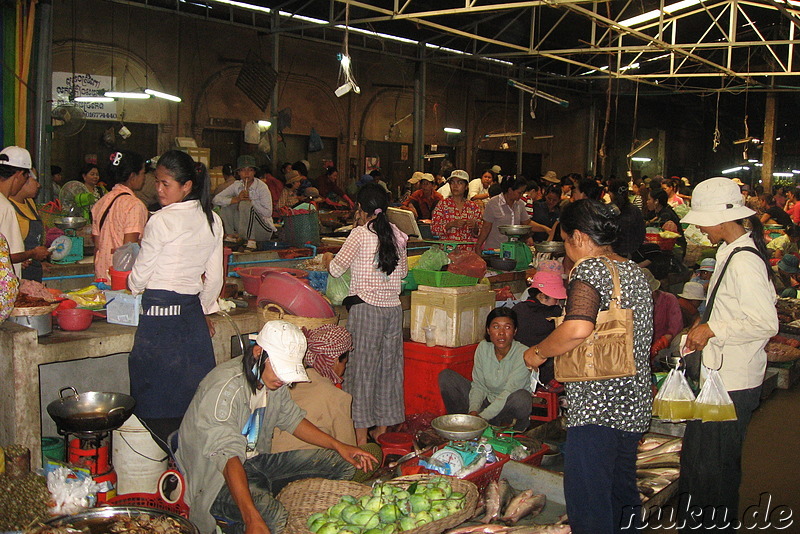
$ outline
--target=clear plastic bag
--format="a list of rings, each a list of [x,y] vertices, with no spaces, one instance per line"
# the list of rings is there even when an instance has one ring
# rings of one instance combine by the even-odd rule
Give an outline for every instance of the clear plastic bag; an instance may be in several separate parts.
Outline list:
[[[732,400],[725,388],[720,375],[716,369],[712,369],[706,368],[706,378],[694,404],[694,419],[700,419],[704,422],[715,421],[733,421],[737,420],[736,410]]]
[[[446,253],[437,246],[432,246],[431,248],[423,253],[417,263],[415,268],[436,271],[440,271],[442,266],[447,265],[450,261]]]
[[[114,250],[112,257],[112,266],[114,270],[121,272],[131,271],[139,252],[140,248],[139,243],[126,243]]]
[[[653,403],[653,415],[669,422],[679,422],[694,419],[694,406],[695,396],[690,387],[686,379],[682,370],[675,369],[671,369],[660,390]]]
[[[343,300],[348,297],[351,277],[350,268],[340,277],[333,277],[329,273],[325,293],[327,297],[334,306],[341,305]]]

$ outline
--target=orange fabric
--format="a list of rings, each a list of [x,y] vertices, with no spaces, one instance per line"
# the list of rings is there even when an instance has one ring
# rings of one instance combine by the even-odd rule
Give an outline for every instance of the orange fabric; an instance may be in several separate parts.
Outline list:
[[[92,235],[99,236],[95,243],[95,277],[110,280],[108,270],[112,265],[112,251],[123,244],[124,233],[139,233],[141,238],[148,215],[147,209],[143,203],[136,197],[131,189],[124,185],[119,184],[92,206]],[[114,203],[104,222],[102,230],[99,226],[100,221],[114,198],[125,193],[129,194],[120,198]]]

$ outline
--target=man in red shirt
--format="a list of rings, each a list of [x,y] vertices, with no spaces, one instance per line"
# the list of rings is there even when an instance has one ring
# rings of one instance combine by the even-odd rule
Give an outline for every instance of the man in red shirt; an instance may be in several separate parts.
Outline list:
[[[413,212],[418,220],[428,221],[432,219],[432,213],[439,201],[443,200],[443,196],[439,193],[435,191],[435,185],[433,176],[428,173],[424,173],[420,179],[420,188],[416,191],[403,203],[403,207]]]

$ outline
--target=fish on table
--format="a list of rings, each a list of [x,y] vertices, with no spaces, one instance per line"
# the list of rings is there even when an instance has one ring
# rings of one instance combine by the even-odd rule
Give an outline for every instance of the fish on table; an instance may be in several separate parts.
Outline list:
[[[509,524],[514,524],[522,518],[530,515],[534,517],[540,513],[546,504],[546,496],[543,494],[537,494],[531,489],[526,489],[510,501],[503,514],[500,520]]]
[[[486,514],[482,520],[483,523],[490,523],[496,520],[500,517],[502,511],[506,506],[513,494],[510,485],[506,479],[492,480],[487,487],[485,499]]]

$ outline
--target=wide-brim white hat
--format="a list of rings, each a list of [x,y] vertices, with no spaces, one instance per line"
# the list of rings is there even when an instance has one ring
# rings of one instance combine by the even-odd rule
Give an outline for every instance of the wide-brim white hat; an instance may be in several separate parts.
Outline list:
[[[704,181],[695,187],[692,196],[692,203],[690,211],[681,219],[681,223],[693,224],[700,226],[714,226],[725,222],[738,220],[754,215],[755,211],[745,206],[739,187],[730,179],[722,177],[715,177]]]
[[[705,292],[703,285],[697,282],[687,282],[684,284],[683,291],[677,296],[689,300],[702,300],[704,301],[706,297]]]

